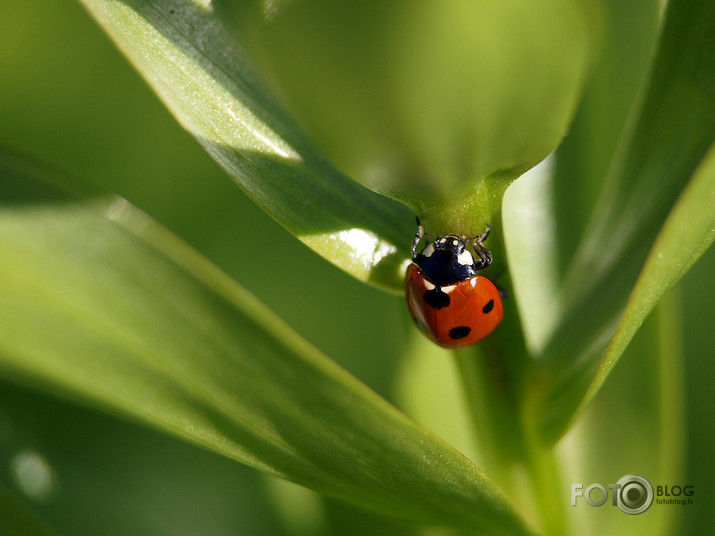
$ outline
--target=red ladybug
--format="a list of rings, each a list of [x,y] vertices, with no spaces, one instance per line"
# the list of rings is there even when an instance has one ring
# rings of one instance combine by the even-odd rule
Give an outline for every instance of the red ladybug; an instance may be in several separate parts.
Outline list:
[[[488,267],[492,261],[492,255],[483,242],[489,235],[489,225],[483,234],[473,238],[467,239],[452,235],[436,237],[417,254],[417,246],[425,233],[418,219],[418,230],[412,245],[412,262],[407,268],[405,284],[408,306],[417,326],[432,340],[445,348],[456,348],[471,345],[488,336],[503,319],[503,307],[500,291],[487,277],[475,275],[478,271]],[[476,259],[467,247],[471,243]]]

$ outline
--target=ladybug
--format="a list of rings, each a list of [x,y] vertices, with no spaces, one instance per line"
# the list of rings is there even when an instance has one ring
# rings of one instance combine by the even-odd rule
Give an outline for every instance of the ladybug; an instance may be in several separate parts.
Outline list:
[[[489,235],[490,229],[489,225],[484,233],[473,238],[465,238],[454,235],[437,236],[418,253],[417,246],[425,234],[418,218],[418,229],[411,247],[412,261],[407,269],[405,282],[408,307],[418,327],[434,342],[445,348],[457,348],[474,344],[487,336],[496,328],[503,318],[503,306],[500,291],[487,277],[475,274],[492,263],[492,254],[483,243]],[[470,244],[476,257],[469,250]]]

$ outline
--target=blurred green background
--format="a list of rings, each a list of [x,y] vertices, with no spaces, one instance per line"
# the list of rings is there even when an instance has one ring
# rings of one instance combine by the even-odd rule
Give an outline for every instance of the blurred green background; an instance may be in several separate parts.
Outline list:
[[[0,23],[0,147],[43,161],[61,171],[123,195],[187,241],[262,300],[307,339],[392,402],[397,363],[413,332],[401,297],[388,295],[351,278],[313,253],[251,203],[178,124],[76,2],[28,0],[24,2],[3,2]],[[386,534],[414,533],[400,523],[382,520],[285,485],[277,485],[255,471],[161,435],[19,385],[0,383],[0,485],[63,534],[154,534],[191,535],[315,533],[362,534],[381,530]],[[682,296],[687,396],[686,483],[695,486],[695,505],[683,508],[678,534],[698,534],[711,526],[710,502],[715,474],[712,416],[715,367],[712,330],[712,301],[715,296],[715,253],[709,251],[675,290]],[[20,488],[17,479],[18,461],[26,458],[35,453],[50,466],[55,481],[47,494]],[[239,252],[240,242],[249,234],[261,233],[285,262],[248,262]],[[619,385],[618,376],[640,347],[636,340],[595,404]],[[293,510],[288,521],[280,504]],[[617,437],[607,449],[622,448]]]

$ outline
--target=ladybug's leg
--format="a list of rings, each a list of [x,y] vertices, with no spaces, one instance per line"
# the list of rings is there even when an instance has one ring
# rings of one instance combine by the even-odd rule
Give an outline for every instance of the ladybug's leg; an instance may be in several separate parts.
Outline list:
[[[490,225],[488,224],[484,233],[474,238],[473,247],[475,253],[478,258],[475,262],[477,271],[486,268],[491,264],[493,259],[490,251],[483,243],[489,235],[490,231]]]
[[[492,276],[490,276],[490,279],[497,289],[499,294],[501,298],[507,298],[511,296],[509,292],[504,288],[497,283],[497,282],[504,273],[504,269],[502,268]]]
[[[488,238],[491,229],[490,224],[487,224],[485,232],[475,237],[475,244],[479,244],[483,245],[482,243]]]
[[[490,251],[487,247],[482,244],[475,244],[474,249],[476,254],[479,258],[475,260],[476,270],[481,270],[486,268],[491,265],[493,259],[492,255]]]
[[[416,220],[418,228],[417,232],[413,240],[411,248],[412,258],[416,257],[417,253],[416,250],[417,246],[424,235],[424,229],[421,224],[418,216],[417,215]]]

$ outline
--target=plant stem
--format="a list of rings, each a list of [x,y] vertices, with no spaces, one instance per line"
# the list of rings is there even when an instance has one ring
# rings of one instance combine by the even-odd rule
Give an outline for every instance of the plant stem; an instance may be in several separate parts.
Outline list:
[[[491,224],[494,232],[495,220],[499,220],[505,190],[519,175],[505,175],[495,174],[483,179],[473,191],[461,194],[456,198],[447,200],[433,199],[421,199],[413,202],[405,201],[419,216],[427,232],[434,234],[455,234],[465,236],[475,236],[484,232],[487,224]]]
[[[569,533],[566,518],[566,498],[563,492],[563,485],[560,473],[560,468],[556,458],[554,449],[550,447],[545,447],[531,440],[529,447],[527,465],[531,488],[532,499],[543,533],[549,536],[564,536]]]

